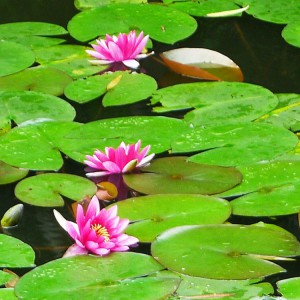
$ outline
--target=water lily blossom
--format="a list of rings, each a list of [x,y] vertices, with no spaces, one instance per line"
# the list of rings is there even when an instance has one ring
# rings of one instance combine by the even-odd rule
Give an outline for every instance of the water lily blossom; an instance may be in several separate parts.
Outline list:
[[[121,33],[117,36],[111,36],[107,34],[106,39],[102,39],[96,40],[97,44],[92,44],[93,50],[86,50],[87,53],[97,59],[89,61],[93,64],[110,64],[116,62],[121,62],[128,67],[135,69],[139,67],[139,63],[137,60],[144,58],[148,56],[148,54],[141,53],[145,47],[148,41],[149,35],[144,36],[143,31],[137,36],[135,31],[131,31],[129,34]]]
[[[147,155],[150,150],[150,144],[141,150],[140,151],[141,144],[140,140],[135,144],[131,144],[127,145],[123,142],[115,149],[111,147],[106,147],[104,153],[97,149],[92,156],[88,155],[85,157],[88,159],[83,162],[88,166],[86,176],[89,177],[97,177],[106,175],[110,174],[123,173],[127,173],[132,171],[137,168],[143,167],[149,164],[150,160],[154,157],[154,154]]]
[[[111,253],[109,252],[123,251],[127,251],[131,245],[137,244],[138,239],[123,233],[123,232],[129,223],[129,219],[120,219],[117,215],[117,205],[113,206],[107,209],[104,208],[100,210],[99,200],[95,195],[91,200],[85,214],[82,206],[78,203],[76,217],[76,223],[66,220],[58,211],[54,210],[54,214],[56,219],[61,226],[76,242],[71,247],[70,246],[63,257],[67,257],[77,255],[81,255],[90,253],[102,256]]]

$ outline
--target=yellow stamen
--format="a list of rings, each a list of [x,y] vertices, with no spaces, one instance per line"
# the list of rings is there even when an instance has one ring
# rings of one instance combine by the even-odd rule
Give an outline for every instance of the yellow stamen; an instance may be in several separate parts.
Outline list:
[[[106,228],[99,224],[92,224],[91,227],[91,229],[95,231],[98,237],[99,236],[103,236],[106,242],[110,240],[110,236]]]

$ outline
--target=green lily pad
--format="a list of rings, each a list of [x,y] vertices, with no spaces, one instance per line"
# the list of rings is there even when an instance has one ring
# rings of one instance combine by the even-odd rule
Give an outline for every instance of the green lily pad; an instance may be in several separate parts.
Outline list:
[[[297,145],[298,139],[296,135],[285,129],[277,126],[273,126],[269,124],[257,123],[246,123],[244,124],[228,125],[204,128],[194,128],[188,134],[182,135],[178,135],[177,141],[172,144],[173,153],[191,152],[205,150],[205,151],[190,157],[188,161],[224,166],[240,166],[250,164],[261,161],[270,160],[291,150]]]
[[[295,278],[290,278],[278,281],[276,284],[277,284],[279,291],[283,296],[284,297],[289,300],[298,300],[300,297],[300,277],[293,277]]]
[[[289,1],[289,5],[286,5],[286,0],[274,0],[270,2],[269,0],[245,0],[242,2],[246,5],[249,5],[249,10],[248,8],[247,13],[258,19],[274,23],[282,24],[286,24],[294,20],[299,20],[300,4],[298,0],[293,0]]]
[[[297,131],[300,124],[300,94],[278,94],[279,102],[278,106],[274,110],[267,114],[261,117],[256,121],[260,121],[273,124],[274,125],[284,127],[293,131]]]
[[[32,65],[35,61],[35,57],[31,49],[23,45],[12,42],[4,41],[0,40],[0,76],[4,76],[12,74],[20,71]]]
[[[240,7],[236,5],[233,1],[215,0],[203,1],[204,2],[186,1],[181,1],[165,0],[164,3],[168,4],[172,7],[189,14],[195,16],[199,17],[208,15],[212,13],[216,13],[225,11],[234,10],[240,8]]]
[[[150,97],[157,87],[156,81],[151,77],[144,74],[132,73],[117,71],[119,72],[107,73],[102,75],[90,77],[86,79],[78,80],[68,85],[65,90],[65,95],[71,100],[81,103],[85,103],[99,97],[105,93],[102,104],[105,106],[110,106],[130,104]],[[109,84],[113,84],[113,88],[108,88]]]
[[[186,194],[216,194],[221,190],[225,191],[233,187],[241,182],[242,178],[241,174],[237,169],[224,167],[192,163],[187,161],[187,157],[176,156],[178,157],[161,158],[155,160],[148,166],[141,170],[148,173],[136,174],[125,174],[123,177],[126,184],[131,188],[145,194],[167,194],[171,193]]]
[[[218,106],[222,103],[228,102],[228,105],[241,103],[242,106],[244,102],[250,106],[252,105],[258,109],[259,107],[267,109],[276,107],[278,100],[274,94],[268,90],[260,86],[246,83],[236,82],[200,82],[196,83],[179,84],[157,90],[152,96],[151,102],[153,105],[159,103],[163,106],[153,107],[154,112],[163,112],[175,110],[179,110],[193,108],[202,108]],[[224,118],[221,116],[223,122],[225,119],[231,115],[226,114]],[[248,111],[254,110],[254,108],[249,107]]]
[[[19,299],[15,296],[14,289],[12,288],[1,288],[0,291],[0,296],[2,300],[15,300]]]
[[[99,36],[107,34],[112,34],[118,32],[127,32],[133,29],[139,30],[149,34],[151,38],[160,42],[172,44],[189,36],[197,29],[197,23],[193,18],[186,14],[177,10],[160,5],[152,4],[147,5],[139,4],[117,3],[119,4],[112,4],[90,9],[82,12],[74,16],[68,24],[68,29],[71,35],[76,39],[83,42],[91,40]]]
[[[44,120],[71,121],[75,118],[76,113],[74,108],[69,104],[65,101],[55,96],[45,94],[31,91],[22,91],[18,92],[4,92],[0,94],[1,98],[0,107],[0,121],[8,120],[13,121],[17,124],[30,120]]]
[[[50,47],[43,49],[39,49],[35,51],[36,57],[36,61],[42,65],[49,66],[60,70],[66,73],[71,77],[76,79],[89,76],[97,73],[104,70],[107,66],[97,66],[93,65],[88,61],[90,57],[85,51],[88,47],[77,45],[59,45]]]
[[[173,227],[183,225],[206,224],[215,224],[222,223],[231,215],[231,209],[229,203],[219,198],[201,195],[181,194],[166,194],[164,195],[156,195],[140,197],[136,197],[118,202],[118,215],[123,218],[129,218],[132,223],[127,227],[126,232],[130,235],[137,237],[142,242],[152,242],[156,236],[164,231]]]
[[[72,78],[62,71],[54,68],[42,67],[34,67],[25,70],[21,72],[0,78],[0,91],[21,91],[25,90],[42,92],[46,94],[49,94],[57,96],[62,95],[65,87],[67,85],[72,81]]]
[[[280,161],[276,162],[251,165],[239,168],[244,178],[242,183],[230,191],[220,194],[223,196],[230,196],[243,195],[231,202],[233,213],[237,215],[256,216],[269,216],[284,215],[298,213],[300,209],[299,191],[300,185],[299,174],[300,176],[300,162],[294,161]]]
[[[274,293],[274,291],[271,284],[266,282],[257,282],[260,280],[228,280],[212,279],[190,276],[169,271],[159,271],[154,275],[159,277],[180,278],[181,280],[180,284],[174,295],[168,298],[168,300],[186,299],[217,299],[240,300],[248,300],[253,297],[265,295]]]
[[[76,298],[89,299],[119,299],[121,294],[123,300],[140,299],[150,300],[159,299],[165,299],[168,295],[172,294],[179,284],[179,280],[175,278],[162,278],[148,277],[147,275],[162,269],[162,266],[157,263],[151,256],[135,253],[114,253],[108,256],[101,257],[89,256],[79,256],[68,258],[59,259],[40,266],[23,276],[18,282],[15,288],[15,292],[17,296],[23,299],[72,299]],[[39,289],[35,288],[39,285]]]
[[[19,180],[23,178],[27,175],[29,171],[25,169],[21,169],[13,167],[0,161],[0,185],[11,183]]]
[[[0,266],[8,268],[16,268],[33,267],[34,265],[35,254],[33,249],[28,245],[17,239],[10,236],[4,234],[0,234],[0,245],[1,243],[0,252],[1,257],[0,262]]]
[[[133,117],[126,117],[105,119],[88,123],[72,131],[60,141],[60,146],[63,152],[73,159],[82,162],[87,154],[91,155],[96,149],[103,151],[105,147],[118,147],[123,140],[127,144],[131,144],[136,143],[140,138],[142,141],[142,146],[151,145],[151,152],[160,153],[170,149],[171,141],[176,139],[179,133],[183,133],[189,131],[189,126],[182,121],[174,118],[146,116],[137,116]]]
[[[42,22],[17,22],[13,23],[0,24],[0,40],[11,41],[33,48],[43,48],[47,47],[64,42],[66,40],[59,38],[54,38],[50,36],[64,35],[68,33],[64,28],[58,25]]]
[[[1,271],[0,272],[0,284],[3,285],[14,278],[15,277],[14,275],[7,272]]]
[[[75,0],[74,3],[75,7],[79,10],[83,10],[101,6],[115,3],[115,0]],[[147,0],[118,0],[118,3],[147,3]]]
[[[153,256],[163,265],[169,269],[186,275],[217,279],[244,279],[257,278],[285,271],[281,267],[264,259],[276,259],[287,256],[297,256],[300,252],[300,244],[294,236],[285,230],[267,227],[236,225],[196,225],[194,226],[186,226],[176,227],[166,231],[156,238],[152,245],[151,251]]]
[[[85,178],[76,175],[53,173],[47,173],[27,178],[18,183],[15,189],[15,194],[17,198],[26,203],[33,205],[47,207],[60,206],[64,206],[64,201],[61,195],[69,199],[76,201],[81,201],[87,196],[92,197],[96,193],[97,189],[96,185],[91,181]]]
[[[297,21],[291,22],[287,24],[287,26],[283,29],[282,33],[282,37],[284,38],[286,42],[296,47],[300,47],[300,24],[299,20]],[[299,10],[300,12],[300,7]]]
[[[8,164],[21,168],[36,170],[58,170],[63,164],[63,160],[59,151],[60,147],[60,142],[67,133],[80,125],[79,123],[67,122],[41,122],[25,125],[27,126],[16,127],[0,137],[0,154],[1,160]]]

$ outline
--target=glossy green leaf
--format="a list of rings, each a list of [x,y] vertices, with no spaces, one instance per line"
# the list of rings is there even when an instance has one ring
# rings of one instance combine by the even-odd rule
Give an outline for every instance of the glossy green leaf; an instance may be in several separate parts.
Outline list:
[[[282,296],[289,300],[298,300],[300,297],[300,277],[293,277],[295,278],[290,278],[278,281],[277,284],[279,292],[283,295]]]
[[[19,299],[15,296],[14,289],[12,288],[3,288],[1,289],[0,290],[0,298],[3,300],[15,300]]]
[[[112,4],[91,9],[82,12],[74,16],[68,24],[68,29],[71,35],[76,39],[80,41],[88,41],[102,35],[120,32],[127,32],[133,29],[143,31],[153,39],[162,42],[172,44],[189,36],[196,30],[197,24],[195,20],[188,15],[177,10],[160,5],[152,4],[147,5],[141,4],[135,4],[120,3]]]
[[[33,267],[34,265],[35,254],[33,249],[27,244],[13,237],[4,234],[0,234],[0,246],[1,244],[0,251],[0,266],[8,268],[16,268]]]
[[[231,215],[231,209],[229,203],[219,198],[201,195],[181,194],[168,194],[164,195],[156,195],[132,198],[118,202],[118,215],[123,218],[129,218],[132,223],[127,227],[126,232],[130,235],[137,237],[142,242],[151,242],[159,234],[166,230],[176,226],[200,224],[215,224],[222,223]]]
[[[236,225],[197,225],[193,226],[186,226],[176,227],[166,231],[156,238],[152,245],[152,255],[163,265],[169,269],[187,275],[219,279],[242,279],[257,278],[273,274],[284,271],[285,270],[281,267],[264,259],[276,259],[276,257],[295,256],[299,255],[300,251],[300,245],[296,238],[288,232],[282,229],[279,230],[267,227]]]
[[[290,22],[293,20],[299,20],[300,6],[300,2],[297,0],[290,0],[287,6],[285,0],[272,0],[271,2],[268,0],[244,0],[243,3],[249,5],[249,9],[247,11],[248,14],[250,14],[256,18],[266,21],[274,23],[285,24]]]
[[[63,164],[63,160],[59,152],[60,142],[67,133],[81,124],[70,122],[41,122],[25,125],[27,126],[16,127],[4,135],[0,136],[0,159],[8,164],[22,168],[37,170],[58,170]]]
[[[69,99],[80,103],[84,103],[99,97],[105,93],[102,104],[105,106],[111,106],[129,104],[148,98],[156,90],[157,86],[156,81],[151,77],[143,74],[123,72],[119,71],[120,72],[106,73],[102,75],[90,77],[86,79],[77,80],[66,87],[65,94]],[[108,85],[112,83],[114,85],[114,81],[116,81],[116,85],[109,89]]]
[[[7,272],[1,271],[0,272],[0,284],[3,285],[9,281],[14,278],[14,275]]]
[[[83,10],[92,8],[105,5],[116,3],[116,1],[114,0],[75,0],[74,3],[74,4],[78,10]],[[118,3],[147,3],[147,0],[118,0]]]
[[[57,96],[62,95],[65,87],[67,85],[72,81],[72,78],[62,71],[54,68],[42,67],[34,67],[25,70],[21,72],[0,78],[0,91],[21,91],[25,90],[32,91],[36,91]]]
[[[76,175],[55,173],[46,173],[27,178],[18,183],[15,189],[15,194],[17,198],[26,203],[33,205],[46,207],[59,206],[64,206],[64,201],[62,196],[75,201],[81,201],[87,196],[92,197],[96,193],[97,189],[96,185],[91,181],[85,178]]]
[[[74,108],[69,104],[65,101],[55,96],[49,95],[42,93],[30,91],[22,91],[18,92],[6,92],[0,93],[0,120],[8,120],[12,121],[17,124],[20,124],[26,121],[31,120],[45,120],[68,121],[72,121],[75,117],[76,113]]]
[[[187,134],[183,135],[178,135],[177,141],[172,144],[172,148],[174,153],[190,152],[208,150],[192,156],[188,160],[193,162],[227,166],[238,166],[247,165],[256,162],[270,160],[293,149],[297,144],[298,140],[297,136],[285,129],[267,124],[255,123],[230,125],[204,128],[196,128],[192,130]]]
[[[107,66],[97,66],[93,65],[88,61],[90,57],[85,51],[88,47],[77,45],[59,45],[57,46],[50,47],[43,49],[39,49],[35,51],[36,57],[36,61],[43,65],[49,66],[60,70],[66,73],[73,78],[80,78],[92,75],[104,70]]]
[[[0,40],[11,41],[21,44],[25,45],[32,48],[43,48],[47,47],[64,42],[66,40],[59,38],[54,38],[49,36],[53,36],[64,35],[68,33],[64,28],[58,25],[42,22],[16,22],[14,23],[8,23],[0,25]]]
[[[28,170],[24,169],[21,169],[13,167],[0,161],[0,185],[11,183],[19,180],[23,178],[28,174]]]
[[[4,41],[0,40],[0,76],[4,76],[12,74],[20,71],[32,65],[35,61],[35,57],[31,49],[23,45],[8,41]]]
[[[15,288],[16,295],[23,299],[72,299],[76,298],[87,299],[119,299],[121,294],[123,300],[142,299],[149,300],[164,299],[176,289],[179,282],[178,279],[173,279],[149,277],[147,275],[162,269],[162,266],[157,263],[151,256],[135,253],[114,253],[110,255],[102,257],[90,256],[81,256],[59,259],[38,267],[25,275],[19,280]]]
[[[224,11],[234,10],[239,8],[233,1],[229,0],[213,0],[197,2],[195,1],[180,1],[166,0],[162,2],[170,5],[170,1],[171,3],[171,7],[175,8],[181,11],[183,11],[191,15],[196,16],[204,16],[208,15],[212,13],[216,13]]]
[[[255,216],[271,216],[298,213],[300,209],[299,191],[300,185],[300,162],[294,161],[281,161],[270,163],[256,164],[239,168],[243,175],[243,181],[240,185],[229,191],[222,194],[222,196],[244,195],[230,202],[233,208],[233,213],[238,215]]]
[[[176,139],[179,133],[183,133],[189,131],[189,127],[182,121],[174,118],[143,116],[136,116],[134,117],[112,118],[88,123],[77,129],[69,133],[65,138],[60,141],[61,150],[70,157],[78,161],[82,162],[87,154],[91,155],[96,149],[103,151],[105,147],[118,147],[123,140],[127,144],[131,144],[136,143],[140,138],[142,141],[142,146],[151,145],[151,153],[160,153],[170,149],[171,141]]]
[[[242,179],[240,172],[236,169],[210,165],[198,164],[187,162],[187,157],[176,156],[178,157],[169,157],[157,159],[151,162],[150,166],[143,168],[142,170],[148,173],[136,174],[125,174],[123,177],[126,184],[131,188],[145,194],[166,194],[170,193],[187,194],[215,194],[222,190],[224,191],[229,189],[240,183]]]
[[[217,110],[220,105],[224,105],[233,106],[240,102],[242,107],[244,103],[243,109],[255,113],[255,107],[268,110],[274,108],[278,101],[275,95],[268,90],[260,86],[246,83],[236,82],[200,82],[196,83],[179,84],[160,89],[153,94],[151,101],[152,104],[156,104],[160,103],[162,106],[155,107],[152,109],[156,112],[161,112],[191,108],[207,109],[211,108]],[[225,121],[230,116],[230,111],[226,112],[224,116],[218,116],[222,119],[214,121],[221,122]]]
[[[296,21],[288,23],[286,27],[284,28],[282,32],[282,36],[285,40],[288,43],[296,47],[300,47],[300,24],[299,19]],[[300,9],[299,7],[299,11],[300,13]]]

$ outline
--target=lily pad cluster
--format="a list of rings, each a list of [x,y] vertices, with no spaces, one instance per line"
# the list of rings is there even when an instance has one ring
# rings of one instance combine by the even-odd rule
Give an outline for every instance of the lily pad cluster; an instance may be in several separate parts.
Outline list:
[[[287,25],[283,31],[283,37],[291,44],[299,47],[299,1],[293,0],[287,8],[283,0],[270,1],[250,0],[164,1],[160,3],[148,3],[144,0],[122,1],[75,0],[74,6],[80,11],[70,20],[66,29],[58,25],[39,22],[19,22],[0,25],[0,185],[14,185],[14,197],[28,206],[44,209],[67,206],[91,198],[99,188],[99,182],[84,178],[84,159],[98,149],[103,150],[107,147],[117,147],[121,142],[132,143],[142,140],[143,145],[150,145],[157,158],[137,172],[120,175],[120,182],[126,187],[126,199],[112,204],[117,205],[120,217],[131,219],[126,233],[138,238],[142,247],[126,253],[115,253],[102,257],[88,255],[55,259],[39,266],[35,266],[35,252],[30,245],[12,236],[14,232],[4,227],[0,236],[1,265],[0,280],[7,287],[0,289],[0,299],[69,299],[75,296],[84,299],[118,299],[120,294],[126,299],[240,299],[265,299],[264,295],[274,295],[275,291],[269,283],[263,281],[265,277],[286,271],[277,261],[290,263],[300,255],[300,244],[295,236],[281,227],[261,222],[249,225],[232,224],[232,216],[269,217],[297,214],[300,210],[299,189],[299,119],[300,95],[291,93],[275,94],[261,86],[240,82],[243,76],[239,68],[236,75],[230,78],[222,76],[205,79],[226,81],[188,83],[161,88],[153,77],[141,71],[107,69],[90,63],[86,51],[95,38],[132,30],[143,31],[154,41],[147,44],[155,50],[156,43],[172,44],[190,37],[197,29],[196,17],[215,17],[238,16],[245,12],[265,21]],[[277,282],[278,292],[289,299],[299,299],[299,277]],[[124,116],[123,109],[138,104],[148,111],[147,115]],[[89,122],[80,122],[80,110],[86,105],[100,108],[87,116]],[[20,278],[4,269],[26,269]],[[75,164],[81,171],[71,175],[67,164]],[[115,109],[115,116],[107,118],[106,109]],[[217,53],[214,59],[222,58],[236,66],[230,59]],[[108,201],[101,201],[102,206],[109,206]],[[204,54],[209,56],[211,52],[204,48]],[[67,43],[74,38],[77,44]],[[119,186],[110,183],[117,191]]]

